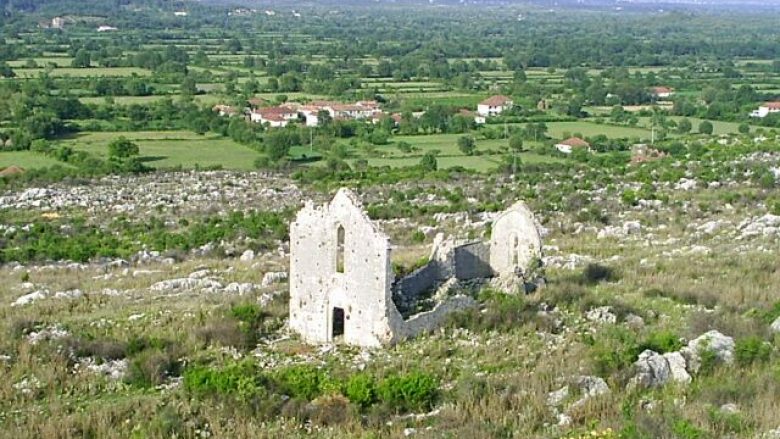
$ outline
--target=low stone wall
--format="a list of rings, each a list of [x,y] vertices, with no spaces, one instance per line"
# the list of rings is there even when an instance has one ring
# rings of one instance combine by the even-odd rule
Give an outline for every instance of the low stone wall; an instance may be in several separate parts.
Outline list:
[[[430,311],[420,313],[413,316],[408,320],[402,322],[396,335],[398,335],[398,340],[411,338],[423,333],[429,332],[439,327],[450,313],[470,308],[476,306],[477,302],[472,298],[467,296],[454,296],[442,302]]]
[[[422,293],[428,291],[434,287],[439,278],[438,264],[431,262],[418,269],[401,279],[397,281],[393,288],[394,296],[404,303],[416,301]]]

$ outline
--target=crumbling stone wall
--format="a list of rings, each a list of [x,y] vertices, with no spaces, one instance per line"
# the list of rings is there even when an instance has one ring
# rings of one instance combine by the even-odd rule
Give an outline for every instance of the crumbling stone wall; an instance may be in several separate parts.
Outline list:
[[[492,277],[494,273],[490,263],[490,250],[488,246],[481,242],[473,242],[458,246],[454,250],[454,267],[455,277],[460,280],[466,280]]]
[[[324,343],[333,341],[334,309],[338,308],[344,311],[344,341],[349,344],[368,346],[377,346],[391,340],[390,309],[394,310],[390,289],[394,276],[391,269],[389,238],[374,225],[360,207],[360,203],[350,191],[340,190],[330,204],[316,208],[310,203],[301,210],[290,229],[291,260],[290,267],[290,326],[308,342]],[[337,271],[338,227],[344,228],[343,272]]]
[[[519,271],[524,274],[528,272],[533,262],[541,257],[542,244],[540,232],[536,224],[532,213],[523,202],[517,202],[498,217],[493,224],[490,243],[490,264],[497,276],[511,276]]]
[[[476,301],[472,298],[467,296],[454,296],[438,304],[434,309],[414,315],[407,320],[401,325],[394,341],[395,342],[414,337],[418,335],[432,331],[441,325],[447,316],[454,312],[470,308],[476,305]]]
[[[541,254],[541,239],[530,211],[521,203],[516,204],[496,219],[490,245],[480,242],[459,243],[442,235],[436,236],[429,264],[396,282],[391,266],[389,239],[365,214],[357,197],[349,190],[341,189],[330,203],[317,208],[310,202],[298,214],[290,229],[291,260],[290,265],[290,327],[310,343],[329,343],[342,336],[344,343],[363,346],[378,346],[392,343],[435,329],[450,312],[476,305],[472,298],[462,295],[449,296],[460,281],[500,276],[515,277]],[[404,320],[393,299],[393,292],[403,305],[434,289],[437,303],[432,310],[413,315]]]
[[[441,279],[438,264],[434,262],[429,263],[397,281],[393,288],[394,297],[406,305],[416,300],[424,293],[431,290]]]

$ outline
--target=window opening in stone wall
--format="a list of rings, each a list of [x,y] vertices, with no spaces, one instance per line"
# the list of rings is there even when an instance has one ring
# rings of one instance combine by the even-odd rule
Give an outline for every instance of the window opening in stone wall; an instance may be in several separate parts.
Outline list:
[[[345,269],[344,263],[345,241],[345,231],[343,226],[339,226],[337,232],[337,245],[336,268],[337,273],[344,273]]]

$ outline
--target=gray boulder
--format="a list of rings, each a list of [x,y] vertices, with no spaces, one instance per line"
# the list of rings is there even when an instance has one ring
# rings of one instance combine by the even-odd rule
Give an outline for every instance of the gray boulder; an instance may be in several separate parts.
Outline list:
[[[681,349],[680,352],[685,359],[687,364],[687,370],[692,373],[698,372],[701,367],[701,357],[704,352],[711,351],[714,355],[717,361],[726,364],[732,364],[734,360],[734,352],[735,344],[733,338],[725,335],[716,330],[712,330],[689,342],[687,346]]]
[[[672,352],[662,355],[668,364],[672,380],[677,382],[686,384],[691,382],[692,378],[686,369],[687,364],[685,359],[680,352]]]
[[[639,355],[638,359],[634,364],[636,374],[631,380],[631,384],[640,387],[657,387],[662,386],[671,380],[672,374],[668,360],[662,355],[654,351],[646,350]]]

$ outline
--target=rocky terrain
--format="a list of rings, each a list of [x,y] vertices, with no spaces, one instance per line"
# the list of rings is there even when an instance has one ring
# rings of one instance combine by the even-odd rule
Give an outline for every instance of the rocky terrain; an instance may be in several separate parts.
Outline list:
[[[359,349],[339,345],[307,346],[286,328],[289,245],[283,230],[271,233],[273,221],[287,222],[304,200],[326,201],[335,189],[316,189],[274,174],[211,172],[164,173],[22,188],[0,194],[1,234],[7,246],[28,245],[27,260],[6,260],[0,269],[0,313],[4,334],[0,347],[0,368],[6,378],[0,386],[0,423],[12,437],[106,435],[118,424],[129,436],[246,437],[262,429],[264,436],[362,437],[372,430],[383,437],[572,437],[592,431],[600,437],[778,437],[780,371],[777,367],[780,326],[780,216],[777,189],[751,177],[755,165],[778,172],[778,154],[751,153],[720,164],[714,174],[705,160],[670,164],[671,168],[628,169],[616,177],[592,167],[537,174],[533,180],[503,176],[457,176],[448,181],[401,182],[358,188],[370,214],[392,236],[399,270],[413,265],[428,253],[434,236],[440,232],[466,238],[486,237],[496,212],[519,197],[531,205],[543,230],[546,286],[523,298],[483,289],[478,310],[462,312],[437,331],[389,349]],[[121,256],[101,247],[80,260],[53,260],[41,230],[73,239],[98,234],[123,237]],[[425,375],[437,384],[418,405],[398,405],[384,390],[393,373]],[[207,236],[230,223],[237,233],[215,233],[217,240],[183,241],[192,228]],[[361,404],[354,394],[355,376],[377,380]],[[256,369],[257,375],[236,375],[236,388],[224,373]],[[226,223],[237,212],[248,215],[272,212],[274,217],[241,216],[241,221]],[[630,436],[632,429],[653,432],[651,436]],[[158,220],[159,230],[146,226]]]

